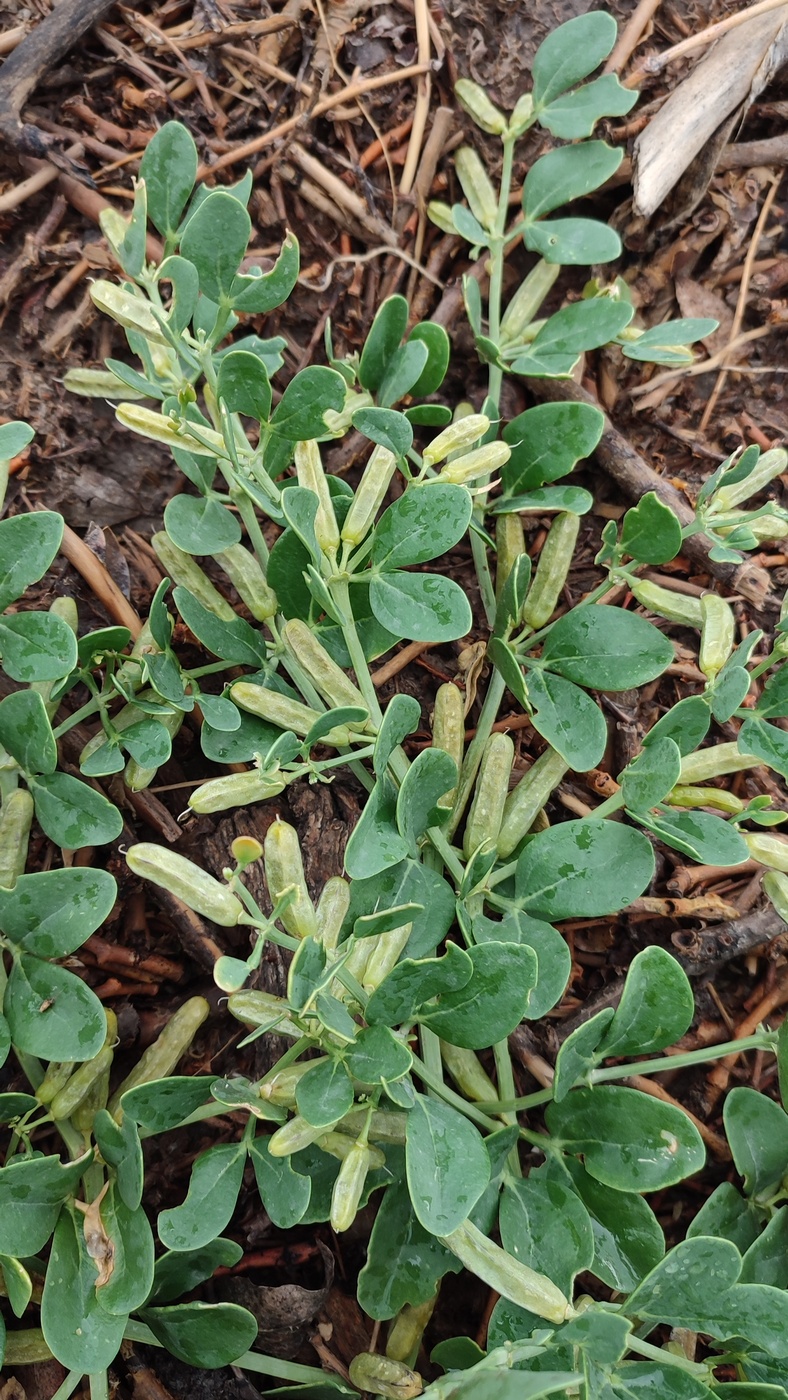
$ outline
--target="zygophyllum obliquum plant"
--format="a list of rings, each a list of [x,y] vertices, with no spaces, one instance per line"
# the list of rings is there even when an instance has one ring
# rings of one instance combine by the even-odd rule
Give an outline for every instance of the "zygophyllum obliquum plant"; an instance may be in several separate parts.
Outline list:
[[[298,243],[289,235],[271,272],[244,271],[251,177],[228,189],[195,189],[197,150],[184,127],[168,122],[146,148],[130,219],[107,213],[103,227],[124,279],[93,284],[94,301],[123,328],[139,368],[120,360],[67,376],[73,390],[116,399],[123,425],[168,446],[190,487],[170,501],[153,544],[166,575],[138,637],[117,626],[81,636],[74,606],[13,610],[57,554],[63,520],[47,511],[0,522],[0,649],[13,689],[0,704],[2,1048],[27,1076],[30,1092],[0,1095],[9,1137],[0,1179],[0,1269],[13,1325],[3,1340],[7,1365],[56,1356],[68,1369],[62,1400],[89,1374],[93,1400],[108,1394],[108,1371],[124,1338],[163,1346],[196,1367],[236,1363],[314,1394],[417,1396],[425,1387],[414,1368],[444,1275],[467,1269],[499,1293],[483,1351],[467,1337],[435,1348],[434,1400],[564,1396],[763,1400],[788,1395],[788,1277],[785,1260],[788,1117],[774,1100],[740,1087],[727,1096],[724,1122],[743,1189],[724,1182],[672,1249],[647,1198],[702,1169],[706,1151],[694,1122],[679,1108],[626,1086],[625,1080],[753,1048],[775,1055],[784,1096],[788,1094],[787,1035],[762,1028],[745,1041],[664,1056],[692,1023],[694,995],[678,960],[656,945],[633,958],[618,1005],[596,1013],[562,1042],[550,1088],[518,1099],[507,1037],[560,1003],[572,969],[562,921],[617,914],[650,887],[657,843],[687,860],[733,868],[754,857],[764,865],[764,892],[788,923],[788,846],[768,798],[739,799],[719,779],[763,765],[788,775],[786,621],[770,643],[757,631],[738,643],[732,607],[713,590],[696,599],[641,578],[642,567],[669,563],[698,529],[724,559],[788,533],[788,515],[774,501],[748,506],[787,466],[784,451],[734,453],[705,484],[689,526],[651,494],[604,529],[599,586],[574,607],[559,607],[589,492],[556,485],[600,440],[601,413],[576,403],[531,408],[498,431],[501,374],[568,375],[583,351],[616,340],[627,355],[675,363],[708,322],[638,331],[621,282],[589,284],[582,300],[535,320],[559,265],[602,263],[618,256],[617,237],[594,220],[545,217],[603,183],[621,156],[590,137],[598,117],[626,112],[634,99],[610,76],[579,86],[613,47],[614,21],[592,13],[551,34],[534,59],[533,89],[507,118],[472,84],[457,92],[472,117],[504,142],[498,192],[472,152],[459,153],[457,171],[470,205],[435,215],[491,256],[486,326],[470,283],[468,311],[491,377],[485,404],[454,413],[434,401],[450,360],[446,332],[429,322],[412,327],[403,297],[382,304],[359,356],[328,356],[274,393],[284,342],[242,333],[241,319],[282,305],[298,278]],[[80,765],[93,782],[119,772],[131,790],[151,784],[186,713],[198,713],[206,775],[188,801],[204,815],[274,800],[294,781],[324,782],[346,768],[367,793],[343,866],[312,899],[295,830],[277,817],[264,840],[237,838],[221,880],[170,849],[140,841],[126,853],[131,870],[223,928],[249,929],[249,958],[220,957],[214,977],[248,1040],[276,1031],[291,1047],[262,1079],[174,1073],[209,1010],[204,998],[188,999],[120,1084],[112,1073],[117,1026],[83,982],[61,964],[108,915],[117,890],[106,871],[67,866],[25,875],[31,822],[65,852],[116,840],[122,816],[97,788],[58,770],[57,740],[78,723],[96,723]],[[241,1255],[231,1224],[248,1162],[267,1215],[281,1230],[324,1220],[343,1233],[370,1198],[378,1207],[357,1295],[369,1319],[388,1323],[384,1352],[359,1354],[345,1380],[255,1351],[256,1320],[237,1305],[177,1301]],[[402,745],[425,720],[415,698],[397,693],[382,707],[369,666],[403,639],[449,644],[484,624],[438,561],[470,533],[485,612],[489,681],[473,740],[466,748],[464,698],[454,682],[439,687],[430,719],[433,743],[411,762]],[[664,711],[604,801],[586,817],[550,823],[545,810],[565,775],[601,764],[608,732],[598,697],[654,683],[674,661],[673,628],[697,633],[704,686]],[[184,1201],[151,1219],[143,1197],[144,1140],[219,1113],[236,1116],[238,1135],[199,1154]],[[522,222],[507,226],[515,143],[535,120],[564,142],[528,171]],[[523,707],[545,748],[515,782],[513,740],[495,727],[507,694]],[[370,442],[357,488],[324,471],[321,447],[354,428]],[[505,310],[501,304],[504,256],[518,234],[541,257]],[[291,955],[286,997],[246,986],[271,942]],[[173,642],[175,613],[211,661],[187,667]],[[552,513],[553,521],[532,578],[524,527]],[[271,912],[259,908],[243,876],[262,860]],[[0,428],[4,462],[31,439],[27,427]],[[146,262],[148,219],[165,241],[162,263]],[[640,610],[603,603],[624,582]],[[55,1126],[64,1149],[35,1146]],[[716,725],[732,723],[739,737],[720,742]]]

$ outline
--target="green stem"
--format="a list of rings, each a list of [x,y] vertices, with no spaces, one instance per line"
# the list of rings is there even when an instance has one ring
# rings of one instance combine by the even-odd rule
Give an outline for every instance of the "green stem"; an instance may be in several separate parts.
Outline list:
[[[508,1039],[496,1043],[493,1048],[499,1091],[503,1097],[514,1099],[515,1095],[515,1086],[511,1059],[509,1051]],[[522,1172],[517,1143],[515,1143],[508,1155],[507,1159],[511,1172],[516,1176],[521,1176]],[[511,1111],[505,1111],[502,1115],[508,1124],[516,1124],[516,1114]]]
[[[694,1362],[685,1357],[653,1345],[630,1334],[627,1343],[628,1350],[660,1363],[673,1366],[709,1383],[713,1378],[709,1365]],[[718,1364],[715,1357],[712,1364]]]
[[[354,620],[347,581],[343,579],[335,579],[330,585],[331,594],[343,619],[342,632],[348,650],[358,686],[364,697],[372,721],[378,726],[382,723],[383,716],[375,689]]]
[[[92,1374],[89,1377],[90,1394],[91,1400],[109,1400],[108,1378],[106,1370]]]
[[[70,715],[58,726],[53,731],[56,741],[83,720],[91,717],[107,706],[105,701],[103,705],[100,698],[93,698]]]
[[[435,1095],[489,1132],[497,1131],[500,1127],[500,1123],[487,1115],[451,1089],[441,1078],[437,1078],[419,1056],[413,1055],[413,1066],[418,1076],[427,1087],[434,1091]]]
[[[428,1026],[422,1025],[418,1028],[423,1062],[431,1075],[443,1084],[444,1080],[439,1038]]]
[[[582,1081],[583,1085],[594,1085],[629,1078],[635,1075],[649,1075],[686,1068],[721,1058],[733,1053],[737,1054],[755,1050],[776,1051],[775,1033],[762,1031],[745,1038],[681,1054],[661,1056],[655,1059],[592,1070]],[[482,1102],[478,1106],[486,1112],[495,1113],[526,1110],[551,1102],[553,1095],[551,1088],[522,1097]]]
[[[53,1395],[51,1400],[68,1400],[81,1381],[84,1373],[79,1370],[71,1370]]]

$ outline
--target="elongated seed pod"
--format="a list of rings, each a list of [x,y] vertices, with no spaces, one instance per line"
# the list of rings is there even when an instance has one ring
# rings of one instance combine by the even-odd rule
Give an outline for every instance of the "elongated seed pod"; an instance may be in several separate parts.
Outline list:
[[[702,623],[699,662],[699,667],[709,680],[713,680],[730,656],[733,649],[735,636],[735,616],[729,603],[715,593],[706,593],[701,598]]]
[[[367,991],[372,992],[381,984],[393,969],[407,945],[412,929],[412,923],[408,923],[400,927],[378,935],[373,949],[368,958],[361,978],[362,984]]]
[[[469,858],[483,842],[490,842],[495,845],[499,836],[514,756],[514,745],[510,735],[502,733],[493,733],[487,741],[476,782],[475,792],[466,823],[463,845],[464,855]]]
[[[264,866],[270,897],[274,904],[290,889],[295,889],[295,898],[279,917],[288,932],[299,938],[317,937],[317,921],[315,911],[306,884],[298,834],[290,824],[277,819],[268,829],[264,842]]]
[[[293,1064],[269,1076],[258,1085],[258,1091],[260,1098],[278,1105],[294,1107],[296,1089],[303,1075],[316,1065],[327,1061],[327,1055]]]
[[[569,1301],[547,1276],[538,1273],[519,1262],[486,1236],[468,1219],[442,1241],[471,1272],[510,1301],[551,1322],[559,1324],[572,1315],[573,1310]]]
[[[119,1108],[122,1095],[131,1089],[143,1084],[168,1077],[191,1045],[198,1031],[210,1013],[210,1005],[204,997],[196,996],[189,999],[176,1010],[153,1044],[144,1051],[137,1063],[115,1092],[108,1106],[109,1112],[115,1116]]]
[[[53,1354],[46,1342],[41,1328],[30,1328],[22,1330],[10,1331],[6,1338],[4,1359],[7,1367],[20,1366],[53,1360]]]
[[[176,583],[188,589],[205,608],[224,621],[231,622],[235,620],[236,615],[232,606],[219,592],[193,557],[178,548],[163,530],[152,536],[151,543],[166,572],[171,576]]]
[[[741,832],[750,851],[752,858],[771,868],[784,874],[788,873],[788,839],[772,833],[762,832]]]
[[[461,769],[464,755],[465,731],[463,698],[457,686],[450,682],[441,685],[436,693],[432,725],[433,747],[445,751],[454,761],[459,775]],[[451,808],[456,792],[456,787],[439,799],[438,806]]]
[[[497,601],[516,561],[525,551],[525,541],[522,521],[519,514],[505,513],[496,518],[495,538],[496,542],[496,568],[495,593]]]
[[[711,787],[685,785],[673,787],[666,800],[670,805],[688,808],[696,808],[711,807],[732,814],[737,814],[744,810],[745,805],[732,791]]]
[[[739,505],[761,490],[785,470],[788,465],[788,453],[783,449],[769,449],[761,455],[753,471],[743,480],[734,484],[720,486],[713,497],[713,510],[717,513],[723,513]]]
[[[327,1132],[316,1141],[321,1150],[343,1162],[356,1146],[356,1138],[343,1132],[331,1130]],[[369,1164],[369,1170],[377,1170],[385,1166],[385,1154],[377,1148],[368,1144]],[[368,1112],[364,1109],[360,1115],[360,1121],[356,1132],[361,1132]]]
[[[400,1362],[378,1354],[364,1352],[355,1356],[351,1362],[348,1373],[351,1381],[360,1391],[397,1400],[412,1400],[423,1392],[423,1384],[421,1376]]]
[[[317,1141],[325,1132],[325,1128],[313,1126],[298,1114],[274,1132],[268,1140],[268,1146],[271,1156],[278,1157],[289,1156]]]
[[[0,887],[11,890],[24,872],[27,858],[29,836],[34,814],[34,801],[27,789],[17,788],[6,797],[0,810]]]
[[[417,1358],[424,1334],[437,1302],[438,1296],[437,1290],[432,1297],[420,1305],[405,1304],[400,1311],[389,1329],[386,1345],[386,1356],[411,1368]]]
[[[727,774],[744,770],[762,765],[763,760],[752,754],[742,753],[734,740],[712,746],[682,757],[679,785],[692,785]]]
[[[76,1069],[67,1082],[51,1102],[51,1113],[55,1120],[70,1119],[76,1108],[80,1105],[96,1082],[109,1072],[114,1058],[114,1052],[110,1046],[104,1046],[93,1059],[82,1064]]]
[[[116,669],[115,678],[122,691],[139,690],[142,684],[144,673],[143,667],[141,663],[146,655],[159,654],[161,650],[153,637],[148,620],[143,623],[139,634],[133,645],[129,657]]]
[[[222,434],[200,423],[192,423],[185,419],[170,418],[137,404],[120,403],[116,409],[116,418],[124,426],[141,435],[171,447],[185,448],[196,456],[230,459]],[[163,367],[170,362],[167,355],[162,363]]]
[[[233,685],[230,692],[232,700],[241,708],[301,737],[305,737],[320,717],[320,712],[302,703],[263,686],[241,681]],[[344,724],[333,728],[328,735],[324,736],[320,742],[337,747],[345,747],[351,743],[351,732]]]
[[[289,1005],[286,1000],[269,993],[252,989],[245,989],[230,995],[228,999],[228,1009],[233,1016],[244,1024],[251,1027],[270,1026],[278,1034],[295,1039],[300,1039],[304,1032],[291,1018]]]
[[[499,441],[486,444],[470,452],[454,457],[443,467],[437,480],[443,483],[458,484],[466,484],[480,477],[490,475],[504,466],[511,456],[511,450],[507,444]]]
[[[274,616],[278,608],[277,596],[269,586],[264,573],[256,557],[239,542],[214,556],[255,619],[263,622]]]
[[[539,813],[570,767],[556,750],[548,748],[534,763],[506,799],[497,842],[498,855],[503,859],[510,855],[529,832]]]
[[[159,770],[159,766],[153,767],[141,765],[134,757],[130,757],[123,774],[125,784],[133,793],[146,789],[154,780]],[[176,736],[184,721],[186,712],[176,709],[161,712],[156,718],[167,731],[172,739]]]
[[[136,874],[166,889],[198,913],[225,927],[234,927],[244,910],[241,903],[228,887],[211,876],[186,858],[166,848],[150,843],[140,843],[129,848],[126,859],[130,869]]]
[[[763,877],[762,886],[764,891],[781,919],[788,925],[788,876],[782,872],[771,869]]]
[[[294,458],[299,485],[313,492],[317,497],[319,502],[314,522],[315,536],[321,549],[327,553],[335,553],[339,546],[340,537],[330,493],[317,442],[313,440],[295,443]]]
[[[423,459],[425,464],[432,466],[448,457],[449,453],[472,447],[486,434],[490,426],[490,419],[484,414],[469,414],[457,419],[440,432],[424,450]]]
[[[330,1212],[330,1223],[336,1233],[341,1233],[349,1229],[355,1219],[369,1168],[369,1151],[365,1143],[357,1141],[341,1164],[332,1192]]]
[[[455,152],[454,159],[455,169],[465,195],[474,216],[484,229],[490,231],[494,229],[498,212],[498,201],[491,181],[483,162],[474,148],[470,146],[462,146]]]
[[[49,1062],[44,1078],[35,1092],[39,1102],[48,1106],[68,1081],[77,1066],[77,1062]]]
[[[108,1100],[110,1079],[110,1068],[106,1068],[103,1072],[94,1082],[81,1102],[73,1112],[70,1120],[74,1128],[79,1132],[87,1136],[91,1135],[96,1114],[101,1109],[106,1108]]]
[[[555,517],[539,557],[538,566],[523,607],[523,618],[532,629],[542,628],[553,614],[568,574],[579,531],[580,517],[570,512],[564,512]]]
[[[189,798],[188,806],[198,814],[214,813],[267,800],[284,791],[285,781],[254,768],[245,773],[230,774],[208,781],[195,790]]]
[[[734,518],[739,512],[725,512],[725,523],[715,524],[716,532],[726,538],[742,525],[754,536],[757,544],[784,539],[788,534],[788,520],[784,517],[770,514],[748,519],[748,512],[740,512],[742,520],[738,521]]]
[[[103,279],[98,279],[90,284],[90,297],[98,309],[125,328],[140,332],[148,339],[162,345],[168,345],[167,338],[153,313],[147,300],[141,295],[136,295],[113,283]]]
[[[342,876],[336,876],[329,879],[323,889],[316,909],[317,925],[317,937],[327,951],[333,953],[337,948],[339,937],[350,903],[350,886]]]
[[[518,344],[523,334],[533,321],[560,272],[560,264],[547,264],[544,259],[540,259],[521,284],[509,302],[503,315],[501,323],[501,344],[506,346]]]
[[[472,79],[460,79],[454,86],[455,95],[466,112],[481,129],[491,134],[502,136],[506,134],[508,125],[505,115],[494,105],[484,89]]]
[[[638,602],[652,612],[670,621],[693,627],[702,627],[703,615],[700,598],[679,593],[646,579],[630,579],[629,584],[631,592]]]
[[[393,1110],[375,1110],[369,1119],[367,1109],[353,1109],[335,1125],[335,1131],[350,1134],[355,1138],[363,1131],[366,1123],[369,1122],[369,1137],[384,1142],[404,1144],[406,1140],[407,1114]]]
[[[473,1101],[481,1102],[494,1100],[498,1098],[497,1088],[482,1066],[476,1054],[472,1051],[440,1041],[441,1059],[458,1087],[465,1096]]]
[[[341,539],[351,545],[359,545],[368,533],[386,494],[396,469],[396,456],[388,449],[380,445],[376,445],[367,463],[341,530]]]
[[[361,691],[335,662],[307,624],[300,619],[290,619],[282,626],[281,633],[285,647],[293,660],[297,661],[323,698],[332,706],[367,707]]]

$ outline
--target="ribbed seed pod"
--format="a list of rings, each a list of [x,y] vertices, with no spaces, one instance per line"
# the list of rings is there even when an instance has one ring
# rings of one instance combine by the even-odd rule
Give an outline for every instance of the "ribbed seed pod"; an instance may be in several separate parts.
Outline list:
[[[670,621],[699,628],[703,625],[703,615],[700,598],[675,592],[649,580],[635,579],[629,581],[630,590],[638,602],[652,612]]]
[[[514,744],[509,734],[493,733],[487,741],[476,781],[474,796],[466,822],[463,846],[464,855],[469,858],[483,842],[491,842],[493,846],[498,840],[514,757]]]
[[[733,649],[735,637],[735,616],[729,603],[715,593],[706,593],[701,598],[702,623],[699,662],[699,667],[709,680],[713,680],[728,660]]]
[[[290,619],[282,626],[281,633],[287,652],[298,663],[324,699],[333,707],[358,707],[367,708],[363,695],[359,689],[336,663],[306,623],[299,619]]]
[[[295,889],[295,898],[279,917],[287,931],[297,938],[317,937],[317,919],[305,880],[300,845],[297,832],[290,824],[277,819],[267,831],[264,842],[264,862],[266,879],[272,904],[276,904],[287,890]]]
[[[335,553],[339,546],[340,537],[327,480],[320,455],[320,448],[315,440],[295,443],[294,458],[299,485],[313,492],[317,497],[319,502],[314,524],[316,540],[321,549],[328,553]]]
[[[0,888],[12,889],[20,876],[24,874],[27,857],[29,835],[34,815],[34,800],[26,789],[18,788],[7,795],[0,810]]]
[[[436,693],[432,725],[433,746],[447,753],[454,761],[459,775],[463,763],[465,739],[464,702],[460,690],[451,682],[441,684]],[[456,787],[441,798],[437,805],[451,809],[456,792]]]
[[[570,767],[556,750],[548,748],[535,762],[506,798],[497,843],[497,850],[500,857],[505,858],[509,856],[529,832],[539,813]]]
[[[300,702],[271,689],[249,682],[240,681],[233,685],[230,692],[232,700],[241,708],[301,737],[305,737],[320,717],[320,712]],[[351,741],[351,732],[344,724],[335,727],[321,739],[322,743],[338,747],[347,747]]]
[[[267,800],[281,793],[285,786],[284,781],[272,775],[253,769],[243,773],[230,774],[208,781],[195,790],[189,798],[188,805],[192,810],[200,814],[212,813]]]
[[[380,445],[376,445],[367,463],[341,530],[341,539],[351,545],[358,545],[363,541],[373,524],[396,470],[396,457],[390,450]]]
[[[225,927],[235,926],[243,911],[243,906],[227,885],[220,882],[192,862],[172,850],[150,843],[140,843],[128,849],[126,859],[130,869],[136,874],[168,890],[196,912]]]
[[[122,1094],[140,1085],[168,1077],[191,1045],[198,1031],[210,1013],[209,1003],[202,997],[196,996],[189,999],[176,1010],[153,1044],[144,1051],[137,1063],[115,1092],[108,1106],[109,1111],[114,1117],[119,1110]]]
[[[341,875],[330,878],[322,890],[316,911],[317,923],[317,937],[327,952],[332,953],[336,950],[341,929],[350,904],[350,885]]]
[[[549,621],[556,607],[570,568],[579,530],[580,517],[570,512],[564,512],[555,517],[540,554],[537,569],[523,607],[523,618],[530,628],[539,629]]]
[[[178,584],[188,589],[204,607],[222,620],[228,622],[234,621],[236,617],[235,611],[232,606],[219,592],[193,557],[178,548],[163,530],[152,536],[151,543],[166,572]]]
[[[239,542],[218,553],[214,557],[231,581],[233,585],[255,619],[263,622],[274,616],[278,608],[278,604],[276,596],[269,586],[264,573],[256,557]]]
[[[712,746],[682,757],[679,781],[680,785],[692,785],[721,776],[761,765],[763,760],[754,755],[742,753],[734,740]]]
[[[519,514],[507,512],[496,517],[495,531],[496,547],[496,567],[495,590],[496,602],[500,597],[502,590],[517,559],[525,553],[525,541],[522,521]]]

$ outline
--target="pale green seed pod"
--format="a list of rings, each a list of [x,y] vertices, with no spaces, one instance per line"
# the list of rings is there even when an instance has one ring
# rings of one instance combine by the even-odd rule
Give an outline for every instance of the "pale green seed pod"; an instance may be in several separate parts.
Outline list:
[[[396,457],[390,450],[380,445],[376,445],[366,465],[351,505],[341,530],[341,539],[352,546],[360,544],[365,538],[371,528],[388,489],[396,469]]]
[[[693,785],[710,779],[762,765],[763,760],[754,755],[742,753],[734,741],[714,745],[682,757],[679,781],[680,785]]]
[[[375,1110],[369,1119],[367,1109],[353,1109],[336,1126],[337,1131],[350,1134],[354,1137],[364,1130],[365,1124],[369,1122],[368,1136],[378,1141],[402,1145],[406,1142],[407,1113],[391,1110]]]
[[[545,804],[570,767],[556,750],[547,748],[509,794],[504,805],[503,816],[497,842],[498,854],[503,860],[510,855],[529,832]]]
[[[326,553],[335,553],[339,546],[340,536],[317,441],[296,442],[294,452],[294,458],[299,485],[313,492],[317,497],[319,502],[314,524],[315,534],[319,547]]]
[[[278,604],[276,596],[269,586],[264,573],[256,557],[239,543],[217,553],[214,557],[228,577],[254,618],[259,621],[265,622],[277,612]]]
[[[148,340],[160,345],[168,346],[167,338],[155,317],[146,298],[128,291],[114,283],[102,279],[98,279],[90,284],[89,290],[91,299],[98,309],[125,328],[139,332]],[[152,418],[161,416],[151,413]]]
[[[332,1191],[330,1214],[330,1223],[336,1233],[341,1233],[349,1229],[355,1219],[369,1168],[369,1150],[365,1143],[356,1141],[343,1161]]]
[[[532,581],[523,608],[523,618],[530,628],[538,629],[546,625],[555,610],[562,590],[566,582],[580,526],[580,516],[570,512],[563,512],[555,517],[541,551],[535,576]]]
[[[360,980],[365,989],[371,993],[381,984],[393,969],[407,945],[412,929],[412,922],[378,935],[373,949],[366,961],[366,965]]]
[[[484,414],[468,414],[450,424],[438,434],[424,450],[423,459],[425,465],[433,466],[448,457],[449,453],[472,447],[486,434],[490,426],[490,419]]]
[[[462,1093],[472,1101],[481,1102],[493,1101],[498,1098],[497,1088],[482,1066],[477,1056],[473,1051],[441,1041],[440,1046],[441,1056],[444,1064],[455,1083]]]
[[[320,717],[320,712],[269,688],[249,682],[237,682],[230,690],[231,698],[241,708],[301,737],[305,737]],[[339,747],[347,747],[351,742],[351,732],[345,725],[335,727],[321,739],[321,743]]]
[[[701,598],[676,592],[646,579],[629,579],[629,586],[633,595],[639,603],[650,611],[668,620],[688,626],[701,628],[703,623]]]
[[[386,1356],[411,1368],[418,1355],[425,1331],[436,1305],[438,1296],[437,1292],[422,1305],[415,1306],[408,1304],[404,1305],[390,1327],[386,1344]]]
[[[188,801],[189,808],[200,815],[233,809],[240,806],[247,807],[255,803],[265,801],[276,796],[285,789],[285,781],[256,769],[252,769],[246,772],[226,775],[206,782],[193,792]]]
[[[507,512],[496,517],[495,531],[496,549],[496,569],[495,590],[496,602],[500,599],[503,588],[517,560],[526,552],[524,532],[521,518],[519,514]]]
[[[441,1240],[461,1261],[470,1272],[515,1304],[555,1324],[560,1324],[574,1314],[571,1304],[549,1278],[527,1267],[507,1253],[468,1220]]]
[[[264,858],[265,874],[271,900],[274,904],[289,890],[295,890],[295,898],[280,916],[280,921],[288,932],[297,938],[317,937],[317,921],[315,912],[306,884],[298,834],[290,824],[277,819],[267,831],[264,843]]]
[[[731,606],[716,593],[706,593],[701,598],[702,623],[699,662],[699,667],[709,680],[713,680],[728,660],[732,652],[735,638],[735,617]]]
[[[132,389],[110,371],[78,368],[68,370],[64,376],[62,381],[67,391],[82,397],[132,402],[143,400],[147,397],[144,392]]]
[[[772,869],[767,872],[763,878],[762,885],[764,891],[781,919],[788,925],[788,875]]]
[[[712,507],[715,513],[723,513],[739,505],[760,491],[778,476],[785,472],[788,465],[788,452],[781,448],[775,448],[762,453],[755,468],[747,478],[735,484],[720,487],[714,495]]]
[[[292,1108],[295,1104],[296,1089],[303,1075],[319,1063],[325,1062],[327,1057],[323,1056],[285,1067],[264,1080],[258,1086],[259,1097],[274,1104]]]
[[[771,833],[760,832],[741,832],[750,851],[751,857],[774,870],[788,874],[788,838]]]
[[[49,1105],[60,1091],[64,1088],[77,1066],[76,1062],[49,1062],[44,1078],[34,1093],[42,1105]]]
[[[475,82],[469,79],[460,79],[455,85],[455,95],[463,108],[479,127],[490,134],[502,136],[508,132],[508,123],[506,117],[492,102],[485,91]]]
[[[510,735],[502,733],[493,733],[487,741],[481,763],[471,807],[467,818],[462,851],[469,859],[482,843],[488,842],[495,846],[499,836],[514,757],[514,745]]]
[[[325,1134],[325,1128],[315,1127],[300,1116],[296,1115],[275,1131],[268,1141],[268,1148],[271,1156],[278,1157],[286,1157],[314,1143]]]
[[[28,841],[35,810],[33,798],[26,789],[17,788],[6,797],[0,810],[0,888],[13,889],[19,876],[24,874],[28,850]]]
[[[149,623],[147,619],[143,624],[139,634],[131,648],[130,655],[118,668],[114,676],[122,690],[139,690],[142,683],[144,672],[142,662],[146,655],[159,654],[160,649],[151,632]]]
[[[167,890],[196,912],[225,927],[235,926],[243,912],[243,906],[227,885],[220,882],[189,860],[172,850],[150,843],[140,843],[129,848],[126,857],[127,864],[134,873]]]
[[[453,458],[442,468],[438,480],[445,483],[456,484],[466,484],[481,477],[490,475],[504,466],[511,456],[511,449],[504,442],[491,442],[471,452]]]
[[[113,1116],[117,1116],[122,1095],[134,1087],[170,1076],[179,1061],[191,1045],[198,1031],[211,1012],[209,1004],[204,997],[196,996],[189,999],[176,1010],[153,1044],[144,1051],[137,1063],[115,1092],[108,1105],[108,1110]]]
[[[6,1366],[13,1367],[44,1362],[51,1362],[54,1358],[40,1328],[29,1328],[9,1331],[6,1338],[4,1359]]]
[[[500,340],[503,346],[515,345],[520,343],[524,334],[532,324],[541,306],[561,271],[561,264],[547,264],[544,259],[540,259],[521,284],[509,302],[502,317]]]
[[[485,230],[492,231],[495,227],[498,211],[498,202],[493,186],[486,169],[476,150],[469,146],[462,146],[455,152],[454,159],[455,169],[464,193],[474,216]]]
[[[114,1058],[114,1050],[106,1044],[93,1059],[80,1065],[52,1100],[50,1112],[56,1121],[68,1120],[94,1087],[96,1083],[108,1075]]]
[[[774,515],[768,515],[760,516],[754,519],[747,519],[747,512],[741,512],[741,521],[732,520],[730,515],[739,514],[735,512],[726,512],[725,523],[714,526],[718,533],[725,538],[732,534],[742,524],[752,533],[759,544],[785,539],[788,535],[788,519]]]
[[[76,1131],[88,1136],[92,1133],[95,1117],[99,1110],[106,1108],[108,1100],[110,1077],[110,1069],[108,1066],[94,1082],[81,1102],[72,1113],[71,1122]]]
[[[223,435],[201,424],[189,425],[188,421],[177,421],[137,404],[118,404],[115,416],[122,425],[143,436],[168,446],[184,448],[196,456],[229,458]]]
[[[355,1132],[352,1137],[343,1132],[333,1130],[325,1133],[316,1141],[321,1150],[343,1162],[350,1154],[356,1145]],[[369,1145],[367,1149],[369,1156],[369,1170],[378,1170],[385,1166],[385,1154],[379,1149]],[[361,1120],[366,1119],[367,1113],[364,1109],[360,1115]],[[355,1131],[359,1133],[363,1128],[363,1120]]]
[[[534,103],[532,93],[526,93],[519,98],[509,118],[509,130],[512,135],[519,136],[523,134],[532,123]]]
[[[317,937],[327,952],[334,953],[338,945],[339,936],[350,904],[350,885],[341,875],[329,878],[322,890],[316,911],[317,923]]]
[[[688,808],[697,808],[710,807],[731,814],[737,814],[744,810],[745,804],[733,793],[724,789],[691,785],[674,787],[666,799],[670,805]]]
[[[441,685],[436,694],[432,725],[433,746],[447,753],[454,761],[459,775],[463,763],[465,738],[464,705],[463,697],[455,684],[449,682]],[[439,799],[438,806],[452,808],[456,791],[456,787]]]
[[[282,626],[281,633],[286,650],[293,660],[297,662],[324,699],[333,707],[367,707],[361,691],[335,662],[309,626],[300,619],[290,619]]]
[[[295,1039],[300,1039],[304,1032],[291,1017],[289,1005],[286,1000],[269,993],[252,989],[245,989],[230,995],[228,999],[228,1009],[233,1016],[247,1026],[258,1028],[271,1026],[272,1032]]]
[[[430,201],[427,206],[427,214],[431,222],[437,226],[444,233],[458,237],[458,231],[453,219],[451,207],[442,201]]]
[[[348,1373],[351,1381],[361,1392],[388,1397],[392,1400],[412,1400],[423,1393],[423,1384],[421,1376],[400,1362],[378,1354],[364,1352],[359,1354],[351,1361]]]
[[[188,589],[202,605],[223,621],[230,622],[235,620],[236,615],[232,606],[217,590],[193,557],[178,548],[163,530],[153,535],[151,541],[153,547],[166,572],[171,576],[176,583]]]

